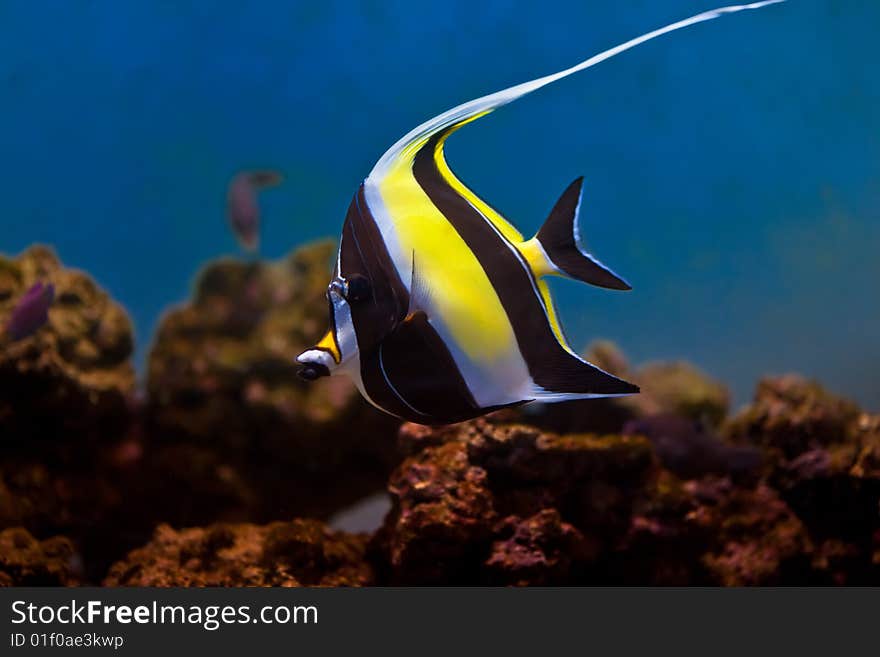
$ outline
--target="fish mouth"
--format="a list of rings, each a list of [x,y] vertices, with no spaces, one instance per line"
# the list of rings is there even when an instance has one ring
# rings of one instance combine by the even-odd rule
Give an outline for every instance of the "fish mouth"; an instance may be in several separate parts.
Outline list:
[[[313,381],[328,375],[329,377],[330,373],[329,368],[322,364],[316,363],[311,363],[307,364],[302,364],[297,373],[300,379],[307,381]]]
[[[326,376],[330,376],[332,371],[336,366],[333,356],[326,350],[318,347],[314,347],[303,352],[297,356],[296,361],[300,366],[297,372],[298,377],[306,381],[313,381]]]

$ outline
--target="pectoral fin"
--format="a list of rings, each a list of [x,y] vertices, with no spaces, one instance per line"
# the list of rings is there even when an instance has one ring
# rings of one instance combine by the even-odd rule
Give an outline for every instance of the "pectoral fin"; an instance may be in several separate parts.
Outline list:
[[[427,314],[427,310],[431,307],[430,301],[432,293],[428,279],[425,276],[416,259],[415,251],[412,252],[412,264],[411,268],[412,272],[409,293],[409,299],[407,313],[407,318],[412,317],[415,313],[420,312]]]

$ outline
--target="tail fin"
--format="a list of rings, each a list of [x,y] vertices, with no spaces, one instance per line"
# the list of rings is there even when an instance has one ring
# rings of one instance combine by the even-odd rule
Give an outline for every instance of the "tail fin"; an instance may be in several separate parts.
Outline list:
[[[583,178],[581,177],[571,183],[558,200],[535,238],[540,244],[550,263],[557,272],[577,280],[601,287],[620,290],[630,290],[632,286],[606,266],[582,249],[579,237],[578,216]]]

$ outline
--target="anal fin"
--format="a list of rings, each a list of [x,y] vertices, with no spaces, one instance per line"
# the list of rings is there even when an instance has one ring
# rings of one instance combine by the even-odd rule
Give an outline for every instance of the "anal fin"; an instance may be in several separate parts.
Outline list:
[[[620,396],[638,393],[640,390],[638,386],[616,377],[570,353],[559,350],[552,354],[548,354],[539,371],[533,373],[534,384],[533,395],[536,401],[559,401],[582,398]]]

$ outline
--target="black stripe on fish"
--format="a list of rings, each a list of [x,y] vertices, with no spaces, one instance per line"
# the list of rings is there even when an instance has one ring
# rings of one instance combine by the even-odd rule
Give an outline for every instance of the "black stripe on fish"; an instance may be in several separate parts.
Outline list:
[[[410,411],[393,392],[382,377],[376,362],[379,344],[404,317],[407,293],[399,277],[373,218],[364,202],[362,186],[352,200],[343,226],[339,262],[339,276],[348,277],[358,274],[366,276],[370,280],[371,294],[369,299],[361,303],[349,303],[360,359],[361,378],[367,395],[374,404],[388,413],[402,417]]]
[[[414,177],[431,201],[443,214],[476,256],[492,284],[509,318],[520,349],[534,382],[546,391],[573,394],[624,394],[638,392],[638,387],[614,377],[570,354],[557,340],[550,325],[531,269],[513,245],[506,241],[493,225],[445,180],[436,165],[435,153],[454,126],[432,136],[417,152],[413,165]]]
[[[406,313],[411,304],[409,292],[403,284],[382,239],[380,231],[366,201],[362,186],[349,209],[344,228],[340,264],[344,278],[359,273],[368,277],[371,285],[371,299],[350,305],[360,356],[361,377],[365,391],[374,404],[393,415],[424,424],[445,424],[475,417],[487,411],[479,408],[445,343],[430,324],[424,312]]]
[[[370,296],[362,301],[349,303],[359,348],[364,351],[369,351],[405,317],[408,301],[408,293],[386,248],[380,232],[366,204],[362,185],[350,205],[343,228],[339,262],[342,277],[347,278],[363,275],[369,282]]]
[[[420,413],[446,423],[477,415],[481,412],[444,341],[430,324],[426,315],[422,310],[411,314],[382,344],[382,363],[386,377],[407,403]]]

